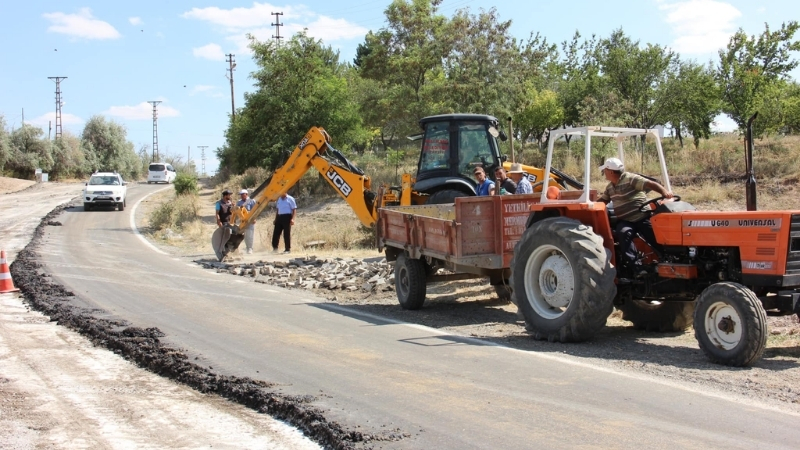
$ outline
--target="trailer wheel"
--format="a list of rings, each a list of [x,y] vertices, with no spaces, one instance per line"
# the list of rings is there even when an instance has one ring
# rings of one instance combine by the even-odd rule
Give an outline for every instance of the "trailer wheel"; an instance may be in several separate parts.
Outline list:
[[[590,338],[604,325],[613,308],[613,301],[617,290],[614,281],[616,272],[611,263],[611,252],[603,246],[603,239],[594,233],[592,229],[575,220],[562,217],[543,219],[527,229],[516,246],[511,266],[512,270],[511,283],[515,302],[525,316],[526,326],[536,339],[563,342],[579,342]]]
[[[423,305],[426,294],[426,281],[424,264],[421,260],[409,258],[404,254],[400,254],[395,263],[395,284],[397,296],[401,307],[407,310],[419,310]]]
[[[455,198],[460,197],[469,196],[465,192],[457,190],[451,189],[446,189],[434,193],[430,196],[427,202],[429,204],[446,204],[455,202]]]
[[[694,319],[695,336],[701,349],[712,362],[730,366],[748,366],[760,358],[766,346],[767,336],[767,323],[766,314],[760,301],[751,290],[737,283],[723,282],[712,285],[704,290],[698,298]]]
[[[622,312],[622,319],[633,323],[634,328],[654,332],[668,332],[683,331],[692,325],[695,304],[692,302],[652,302],[641,300],[632,300],[616,307]]]

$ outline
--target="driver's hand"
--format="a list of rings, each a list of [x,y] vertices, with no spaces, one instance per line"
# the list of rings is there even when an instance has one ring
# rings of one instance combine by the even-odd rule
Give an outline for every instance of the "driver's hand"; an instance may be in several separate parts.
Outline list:
[[[674,194],[671,192],[667,192],[662,196],[664,197],[668,199],[669,199],[673,198]]]

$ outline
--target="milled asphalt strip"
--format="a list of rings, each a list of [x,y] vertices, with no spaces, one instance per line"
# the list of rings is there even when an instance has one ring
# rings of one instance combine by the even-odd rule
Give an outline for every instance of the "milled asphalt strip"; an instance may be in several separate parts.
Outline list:
[[[137,227],[135,222],[135,218],[136,212],[138,208],[142,201],[153,195],[162,191],[174,187],[169,184],[163,188],[153,192],[145,196],[138,201],[133,207],[130,214],[130,227],[134,233],[143,243],[154,251],[161,254],[165,255],[169,255],[169,254],[159,249],[147,240],[139,231]]]

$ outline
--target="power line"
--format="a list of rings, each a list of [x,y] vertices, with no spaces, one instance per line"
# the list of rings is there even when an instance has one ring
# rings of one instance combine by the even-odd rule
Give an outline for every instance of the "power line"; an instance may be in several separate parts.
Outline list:
[[[236,68],[236,64],[234,58],[235,54],[226,54],[227,59],[226,60],[229,64],[229,69],[227,69],[229,75],[226,74],[230,82],[231,92],[231,107],[232,111],[231,112],[232,122],[235,121],[234,91],[234,81],[233,72]]]
[[[55,126],[55,139],[61,138],[62,132],[62,113],[61,109],[63,104],[61,97],[60,82],[68,77],[48,77],[48,79],[54,80],[56,84],[56,95]]]
[[[147,102],[153,105],[153,140],[152,161],[155,162],[159,161],[160,159],[158,148],[158,143],[157,120],[157,105],[162,101],[149,101]]]
[[[276,23],[272,23],[271,25],[276,27],[276,34],[272,36],[272,38],[276,39],[276,46],[280,46],[280,39],[284,38],[280,35],[280,26],[283,26],[283,23],[280,22],[278,16],[282,16],[283,12],[274,13],[274,12],[270,14],[273,15],[277,18],[275,19]]]

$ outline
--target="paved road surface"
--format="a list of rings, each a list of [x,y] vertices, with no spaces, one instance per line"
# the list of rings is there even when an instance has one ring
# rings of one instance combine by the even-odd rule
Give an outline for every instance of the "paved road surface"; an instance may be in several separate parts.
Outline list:
[[[420,326],[398,323],[361,313],[357,307],[338,307],[299,289],[290,291],[203,271],[188,260],[157,253],[143,244],[130,229],[128,212],[96,211],[85,213],[78,208],[62,214],[63,227],[49,227],[41,258],[54,279],[75,292],[82,304],[107,311],[109,317],[123,318],[140,327],[157,327],[167,335],[164,340],[187,351],[198,362],[221,374],[246,376],[279,384],[283,393],[314,396],[313,404],[325,410],[327,419],[366,433],[394,430],[409,436],[399,442],[378,442],[378,448],[462,449],[481,448],[527,449],[532,448],[796,448],[800,439],[799,416],[737,398],[706,394],[682,385],[588,366],[575,358],[514,350]],[[131,192],[130,204],[157,187],[141,186]]]
[[[126,448],[150,449],[208,447],[238,449],[311,449],[319,447],[292,428],[263,415],[213,396],[204,395],[138,368],[107,350],[95,348],[84,338],[54,323],[38,313],[29,311],[16,294],[0,294],[0,449],[52,448],[57,449],[101,448],[118,449]],[[80,184],[45,183],[13,194],[0,195],[0,246],[6,250],[10,262],[29,241],[41,218],[58,205],[78,196],[82,188]],[[103,211],[84,213],[81,207],[71,210],[104,228],[115,220],[124,224],[130,212]],[[108,243],[101,240],[96,247],[89,246],[88,260],[97,252],[103,253]],[[139,198],[146,189],[131,184],[130,194]],[[121,226],[111,233],[131,235],[130,227]],[[125,257],[111,264],[124,267]],[[131,241],[130,245],[141,248],[141,243]]]

